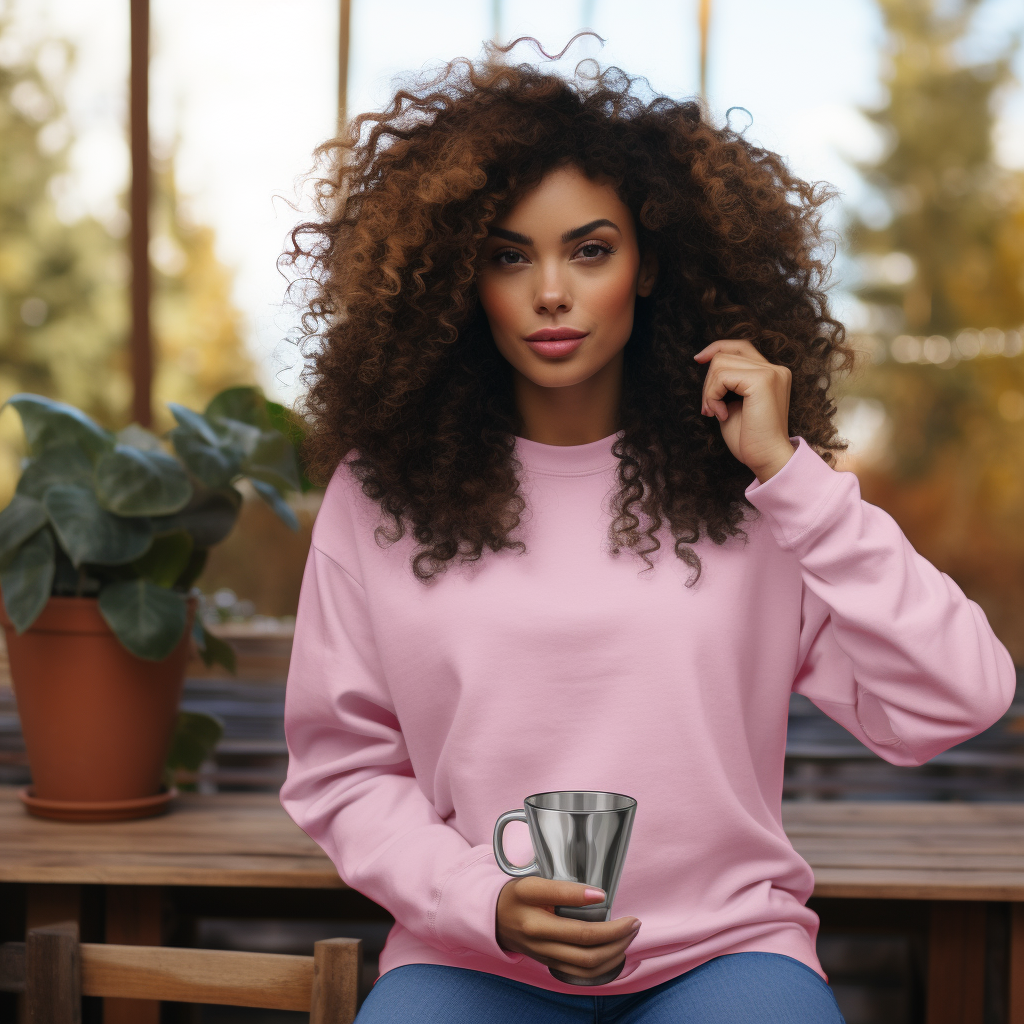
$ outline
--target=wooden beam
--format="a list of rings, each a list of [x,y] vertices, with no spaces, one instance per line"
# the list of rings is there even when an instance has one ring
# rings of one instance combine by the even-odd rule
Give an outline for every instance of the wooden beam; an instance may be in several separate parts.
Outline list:
[[[159,947],[162,940],[162,892],[158,886],[106,886],[105,939],[107,943],[121,944],[128,948],[135,946]],[[104,1002],[104,1024],[160,1024],[160,1005],[155,999],[125,998],[131,994],[127,989],[115,990],[104,994],[111,997]]]
[[[338,133],[341,134],[347,122],[347,88],[349,71],[351,9],[351,0],[339,0],[339,38],[338,65]]]
[[[26,942],[25,998],[29,1024],[81,1024],[81,993],[78,927],[77,922],[66,922],[29,930]]]
[[[928,960],[926,1024],[984,1024],[984,1000],[986,933],[986,907],[984,902],[936,902],[932,906]]]
[[[160,1000],[253,1007],[310,1012],[314,968],[313,957],[217,950],[82,943],[81,948],[83,995],[107,997],[117,995],[128,997],[125,1002]]]
[[[26,931],[37,928],[71,920],[76,922],[81,920],[81,886],[77,884],[29,884],[26,893]]]
[[[1024,904],[1014,903],[1011,910],[1009,967],[1009,1001],[1008,1024],[1024,1024]]]
[[[356,1017],[359,980],[362,959],[361,940],[348,938],[335,938],[318,941],[314,944],[314,971],[310,1012],[310,1024],[352,1024]]]
[[[699,0],[698,21],[700,44],[700,92],[702,97],[706,98],[707,94],[708,44],[711,13],[711,0]]]
[[[132,174],[130,198],[131,328],[130,348],[133,391],[132,416],[135,421],[147,427],[152,425],[152,389],[153,361],[150,310],[151,280],[149,257],[150,157],[148,112],[149,96],[148,84],[149,68],[149,0],[130,0],[131,67],[130,72],[130,145]]]

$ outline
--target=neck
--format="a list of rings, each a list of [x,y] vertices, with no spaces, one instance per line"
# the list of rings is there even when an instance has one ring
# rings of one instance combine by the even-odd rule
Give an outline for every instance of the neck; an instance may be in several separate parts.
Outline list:
[[[609,363],[589,378],[576,384],[563,387],[542,387],[515,370],[514,375],[514,396],[520,419],[519,434],[529,440],[544,444],[564,446],[587,444],[609,436],[619,429],[624,354],[620,351]]]

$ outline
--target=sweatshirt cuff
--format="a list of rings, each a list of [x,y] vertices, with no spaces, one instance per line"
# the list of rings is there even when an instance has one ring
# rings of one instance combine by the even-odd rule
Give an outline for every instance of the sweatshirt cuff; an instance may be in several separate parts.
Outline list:
[[[451,952],[470,952],[487,955],[507,964],[514,964],[521,961],[525,954],[507,951],[499,947],[496,936],[496,906],[498,897],[503,887],[511,878],[496,865],[492,850],[488,846],[478,858],[449,876],[442,886],[433,918],[433,929],[442,947]]]
[[[785,550],[794,550],[823,519],[838,487],[850,474],[833,470],[807,443],[802,437],[790,438],[796,450],[783,468],[763,484],[755,479],[746,489],[745,496],[767,519],[777,543]]]

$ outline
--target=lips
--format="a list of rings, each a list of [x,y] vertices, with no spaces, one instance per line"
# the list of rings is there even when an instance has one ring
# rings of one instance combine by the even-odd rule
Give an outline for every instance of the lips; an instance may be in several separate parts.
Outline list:
[[[557,328],[543,328],[533,333],[525,338],[526,341],[531,342],[563,341],[580,339],[586,336],[589,332],[577,330],[567,327],[561,327]]]

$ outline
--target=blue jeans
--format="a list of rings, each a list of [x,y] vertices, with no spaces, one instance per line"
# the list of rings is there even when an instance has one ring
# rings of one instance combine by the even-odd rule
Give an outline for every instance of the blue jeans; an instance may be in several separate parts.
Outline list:
[[[489,973],[439,965],[413,964],[395,968],[378,979],[359,1011],[355,1024],[845,1024],[830,988],[818,974],[795,959],[774,953],[748,952],[720,956],[657,986],[632,994],[598,996],[557,993]]]

